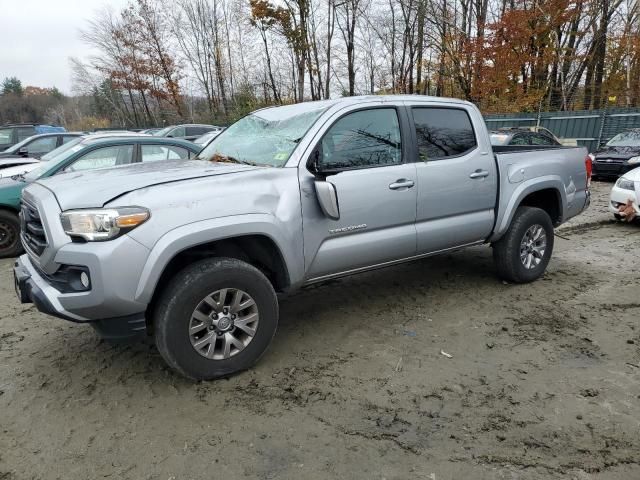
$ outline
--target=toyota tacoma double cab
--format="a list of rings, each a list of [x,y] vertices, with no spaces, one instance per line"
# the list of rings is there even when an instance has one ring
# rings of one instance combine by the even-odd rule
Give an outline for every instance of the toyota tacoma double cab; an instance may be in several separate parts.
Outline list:
[[[414,96],[376,96],[347,98],[268,108],[253,112],[226,129],[193,160],[136,164],[114,169],[67,173],[37,180],[23,191],[21,210],[21,239],[26,251],[14,266],[16,292],[22,302],[33,302],[40,311],[75,322],[91,324],[101,336],[115,340],[145,334],[153,337],[161,355],[174,370],[191,379],[214,379],[251,367],[266,350],[278,326],[278,296],[311,284],[479,244],[491,244],[498,276],[514,283],[532,282],[543,274],[553,252],[555,227],[588,207],[591,161],[584,148],[553,147],[533,150],[493,147],[480,111],[473,104],[459,100]]]

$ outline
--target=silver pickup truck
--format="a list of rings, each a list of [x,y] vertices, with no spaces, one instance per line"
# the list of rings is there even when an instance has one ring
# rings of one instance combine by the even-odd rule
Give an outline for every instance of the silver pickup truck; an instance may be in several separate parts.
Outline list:
[[[262,109],[246,116],[221,134],[192,161],[150,163],[55,176],[30,185],[24,192],[21,213],[21,239],[27,253],[18,259],[14,269],[16,290],[21,302],[33,302],[40,311],[75,322],[89,322],[103,337],[117,339],[144,333],[153,337],[162,356],[171,367],[191,379],[213,379],[250,367],[265,351],[275,333],[278,320],[278,294],[326,280],[483,243],[492,245],[498,276],[511,282],[530,282],[543,275],[554,246],[554,227],[583,211],[589,204],[590,160],[585,149],[560,147],[540,150],[494,152],[482,117],[475,105],[457,100],[416,96],[377,96],[348,98]]]

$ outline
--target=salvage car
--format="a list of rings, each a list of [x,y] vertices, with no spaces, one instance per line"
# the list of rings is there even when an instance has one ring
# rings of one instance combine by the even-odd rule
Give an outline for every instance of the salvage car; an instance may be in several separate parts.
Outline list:
[[[593,174],[594,178],[607,178],[614,179],[640,166],[640,129],[633,129],[618,134],[612,138],[603,146],[591,155],[593,162]]]
[[[193,143],[176,139],[157,138],[146,135],[131,133],[124,135],[116,135],[108,133],[79,137],[50,153],[51,158],[45,158],[33,169],[27,173],[17,174],[10,178],[0,178],[0,258],[13,257],[22,252],[19,216],[21,192],[29,184],[37,180],[66,173],[121,166],[133,163],[190,159],[201,149]]]
[[[624,218],[637,218],[640,214],[640,209],[638,201],[640,198],[640,168],[636,168],[622,175],[616,182],[613,187],[610,195],[609,210],[613,213],[614,217],[620,220]],[[629,213],[621,213],[629,209]],[[626,205],[627,209],[624,208]]]
[[[24,303],[33,303],[42,312],[68,320],[92,325],[102,337],[114,340],[150,334],[164,360],[180,374],[193,379],[214,379],[251,367],[263,354],[275,333],[278,320],[278,293],[291,293],[300,288],[328,280],[480,244],[491,244],[498,277],[517,283],[531,282],[543,276],[554,247],[554,227],[581,213],[589,204],[590,161],[586,149],[557,147],[501,153],[499,146],[493,149],[480,111],[467,101],[419,96],[353,97],[268,108],[251,113],[222,132],[194,161],[145,164],[92,172],[78,172],[39,180],[23,190],[21,238],[27,253],[17,260],[14,271],[17,296]]]

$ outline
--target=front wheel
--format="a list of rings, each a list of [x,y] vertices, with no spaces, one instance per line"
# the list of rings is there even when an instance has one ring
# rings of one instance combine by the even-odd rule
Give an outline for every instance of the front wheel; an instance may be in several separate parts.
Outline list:
[[[22,248],[20,240],[20,227],[18,217],[16,214],[8,211],[0,210],[0,258],[14,257],[18,256],[22,251]]]
[[[177,274],[163,291],[154,316],[154,332],[157,348],[167,363],[180,374],[196,380],[207,380],[227,376],[250,367],[262,356],[274,336],[278,320],[278,302],[273,286],[263,273],[254,267],[237,259],[225,258],[214,258],[196,262]]]
[[[543,275],[551,257],[554,243],[554,231],[552,222],[549,216],[544,210],[534,207],[519,207],[516,212],[509,228],[501,239],[493,244],[493,255],[498,274],[501,278],[514,283],[526,283],[534,281]]]

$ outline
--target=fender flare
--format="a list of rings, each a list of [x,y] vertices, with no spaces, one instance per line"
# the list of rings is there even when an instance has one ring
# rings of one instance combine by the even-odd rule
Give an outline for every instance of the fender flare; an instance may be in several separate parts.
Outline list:
[[[551,189],[556,191],[560,200],[559,204],[560,220],[564,218],[568,203],[566,187],[561,177],[557,175],[548,175],[550,176],[538,177],[526,181],[519,185],[514,191],[506,205],[500,205],[498,213],[496,225],[493,233],[489,241],[494,242],[500,239],[506,232],[510,225],[517,209],[525,198],[529,195],[538,191]]]
[[[272,216],[267,214],[245,214],[241,215],[221,217],[192,223],[178,227],[164,234],[152,247],[142,270],[135,295],[135,300],[141,303],[148,304],[151,300],[156,287],[161,276],[169,262],[179,253],[193,247],[215,241],[242,236],[253,235],[262,235],[272,240],[280,252],[284,263],[284,267],[292,280],[297,277],[296,272],[291,272],[290,267],[297,264],[292,257],[292,249],[282,248],[289,243],[282,235]]]

